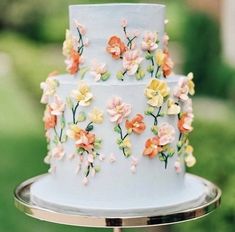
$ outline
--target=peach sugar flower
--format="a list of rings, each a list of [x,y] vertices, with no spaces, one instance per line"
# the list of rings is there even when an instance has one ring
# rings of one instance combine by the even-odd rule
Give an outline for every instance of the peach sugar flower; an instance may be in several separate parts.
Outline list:
[[[107,52],[111,54],[113,59],[119,59],[126,50],[127,49],[125,45],[120,38],[116,36],[113,36],[109,39],[108,44],[106,48]]]
[[[65,60],[65,64],[67,65],[67,71],[71,74],[76,74],[79,69],[79,65],[83,62],[79,53],[72,48],[70,52],[70,56]]]
[[[56,115],[57,116],[62,115],[63,111],[64,113],[65,108],[65,104],[62,100],[58,95],[55,95],[54,98],[54,102],[50,103],[49,105],[51,109],[51,113],[52,115]]]
[[[145,51],[153,51],[157,49],[158,48],[157,39],[158,39],[157,37],[157,33],[153,32],[146,32],[144,36],[144,38],[142,42],[142,49]]]
[[[47,130],[55,127],[57,123],[57,117],[56,115],[52,115],[52,109],[48,104],[45,110],[43,119],[46,131]]]
[[[94,76],[95,81],[99,81],[101,78],[101,76],[107,72],[106,64],[104,63],[98,63],[98,62],[94,60],[92,63],[91,68],[90,74],[93,76]]]
[[[167,51],[158,50],[156,53],[155,59],[157,64],[157,65],[161,67],[163,72],[163,76],[166,77],[170,75],[174,66],[174,64],[170,57],[169,52]]]
[[[193,116],[194,117],[192,113],[183,113],[178,122],[178,127],[181,133],[188,133],[192,131],[193,129],[192,124],[193,120]]]
[[[77,125],[72,125],[67,131],[68,138],[69,137],[76,141],[75,142],[76,147],[81,148],[82,148],[85,150],[90,152],[94,148],[95,138],[95,134],[94,134],[82,129]]]
[[[165,122],[166,123],[161,124],[158,129],[158,133],[159,143],[160,146],[163,146],[173,142],[175,138],[175,131],[174,127],[169,124]]]
[[[107,111],[110,115],[110,121],[115,123],[120,124],[124,118],[128,116],[131,112],[131,105],[126,103],[122,102],[121,98],[117,97],[114,97],[108,102],[107,107]]]
[[[165,54],[165,58],[162,66],[163,76],[165,77],[169,76],[172,72],[173,66],[174,68],[174,64],[169,54],[169,52],[166,52]]]
[[[159,147],[159,139],[156,135],[155,137],[148,139],[145,144],[145,148],[143,153],[145,156],[149,156],[150,158],[154,158],[161,150],[163,148]]]
[[[138,50],[127,50],[123,55],[123,66],[125,70],[126,70],[128,75],[134,75],[137,71],[141,62],[144,60],[142,59],[144,58],[140,57],[140,54]]]
[[[141,114],[137,114],[133,119],[129,121],[130,120],[126,120],[126,121],[125,125],[127,130],[131,132],[133,131],[133,132],[137,134],[141,134],[146,128],[146,126],[143,120],[144,118]]]
[[[172,143],[175,139],[175,132],[174,127],[167,123],[162,123],[164,124],[160,125],[157,131],[157,135],[154,137],[147,140],[145,144],[145,148],[143,154],[150,157],[151,158],[155,157],[158,153],[163,151],[165,145]]]

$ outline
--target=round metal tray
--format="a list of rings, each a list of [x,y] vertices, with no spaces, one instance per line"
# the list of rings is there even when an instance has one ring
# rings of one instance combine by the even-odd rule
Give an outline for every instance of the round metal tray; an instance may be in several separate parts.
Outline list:
[[[186,174],[198,179],[204,185],[206,190],[205,195],[203,201],[198,202],[198,205],[188,206],[188,208],[183,210],[174,212],[170,212],[169,209],[159,214],[157,212],[157,208],[153,215],[149,216],[149,214],[142,212],[141,216],[130,215],[126,216],[125,215],[121,216],[119,215],[115,217],[115,215],[110,217],[100,215],[92,214],[87,215],[83,213],[79,212],[70,211],[62,208],[54,209],[50,209],[50,207],[44,207],[37,205],[30,200],[30,188],[33,183],[44,175],[38,176],[30,179],[17,186],[14,193],[15,205],[19,210],[23,212],[29,216],[42,220],[55,223],[78,226],[95,227],[123,228],[138,227],[157,226],[169,224],[173,224],[185,221],[191,220],[202,217],[206,215],[216,209],[220,204],[221,194],[221,190],[215,185],[209,181],[200,177],[190,174]]]

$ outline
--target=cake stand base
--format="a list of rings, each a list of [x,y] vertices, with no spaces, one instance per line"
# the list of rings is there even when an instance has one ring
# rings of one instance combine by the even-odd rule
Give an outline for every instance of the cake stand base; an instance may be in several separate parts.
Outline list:
[[[35,177],[24,182],[17,187],[14,192],[15,204],[18,209],[29,216],[42,220],[60,224],[63,224],[77,226],[114,228],[115,232],[121,231],[121,228],[140,227],[158,226],[178,223],[191,220],[202,217],[213,211],[220,205],[221,191],[218,187],[209,181],[200,177],[189,174],[185,174],[198,179],[205,187],[204,199],[199,201],[196,205],[190,206],[183,210],[173,212],[168,209],[158,212],[157,207],[153,214],[149,216],[149,211],[141,213],[141,216],[133,214],[113,216],[113,215],[109,217],[105,215],[103,217],[99,212],[99,215],[91,213],[88,214],[77,211],[77,212],[62,208],[52,209],[48,206],[43,207],[36,204],[31,201],[30,190],[31,185],[42,176]]]

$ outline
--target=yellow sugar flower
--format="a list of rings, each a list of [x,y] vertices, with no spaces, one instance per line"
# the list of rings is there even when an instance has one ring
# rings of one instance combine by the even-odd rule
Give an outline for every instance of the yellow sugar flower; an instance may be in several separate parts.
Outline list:
[[[156,52],[155,59],[155,60],[158,66],[162,66],[164,62],[165,59],[165,55],[161,49],[160,49]]]
[[[80,82],[78,85],[78,89],[77,90],[73,90],[72,92],[72,96],[78,103],[79,101],[79,105],[84,106],[89,106],[93,97],[93,95],[90,91],[90,89],[88,85],[84,82]]]
[[[195,165],[196,161],[196,159],[193,155],[193,147],[191,145],[187,145],[185,149],[186,156],[185,157],[185,162],[188,167],[191,167]]]
[[[152,79],[149,84],[145,90],[145,95],[149,100],[148,99],[148,104],[154,107],[158,107],[162,106],[163,102],[165,97],[169,95],[169,88],[166,82],[158,79]]]
[[[89,114],[89,118],[93,123],[100,124],[103,122],[103,112],[99,109],[95,107]]]
[[[71,31],[67,29],[66,32],[66,38],[63,44],[63,55],[65,56],[69,56],[73,47],[73,45],[74,41],[70,32]]]
[[[68,137],[75,140],[76,139],[76,135],[80,133],[81,129],[81,128],[74,124],[75,125],[71,125],[69,129],[68,129],[66,133]]]
[[[127,137],[122,141],[121,146],[121,147],[125,148],[129,148],[130,149],[132,145],[131,146],[131,142],[129,138]]]
[[[176,104],[174,100],[171,98],[169,98],[167,102],[167,114],[170,115],[174,115],[179,114],[181,110],[180,106]]]
[[[188,79],[188,83],[189,93],[190,95],[194,95],[195,93],[195,85],[193,81],[193,77],[194,77],[192,72],[191,72],[187,75]]]

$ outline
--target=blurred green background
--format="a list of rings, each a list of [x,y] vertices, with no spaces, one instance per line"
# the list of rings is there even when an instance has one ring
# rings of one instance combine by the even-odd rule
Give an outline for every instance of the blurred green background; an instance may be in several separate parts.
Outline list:
[[[12,192],[15,186],[28,178],[47,171],[47,166],[43,164],[43,159],[46,153],[46,143],[42,124],[43,106],[39,104],[41,92],[39,88],[39,83],[44,80],[49,72],[55,70],[65,72],[61,50],[65,29],[68,25],[68,5],[83,3],[102,3],[106,1],[53,0],[0,0],[0,7],[0,121],[0,232],[33,232],[100,231],[105,229],[92,229],[64,226],[35,220],[27,217],[14,208]],[[144,1],[147,2],[162,3],[167,5],[167,16],[169,23],[167,30],[171,39],[171,49],[178,73],[194,72],[197,89],[197,93],[194,99],[194,106],[196,117],[194,125],[195,129],[191,136],[198,162],[190,172],[200,175],[218,184],[223,191],[222,206],[209,216],[198,220],[163,228],[166,231],[179,231],[186,232],[209,231],[230,232],[234,231],[235,225],[235,112],[235,77],[234,62],[229,62],[223,51],[226,41],[221,39],[224,26],[223,22],[225,14],[221,9],[226,2],[233,2],[225,0],[202,1],[196,0],[170,0],[166,1]],[[121,2],[139,2],[130,0]],[[145,232],[148,229],[138,229]],[[155,227],[150,230],[155,231]]]

